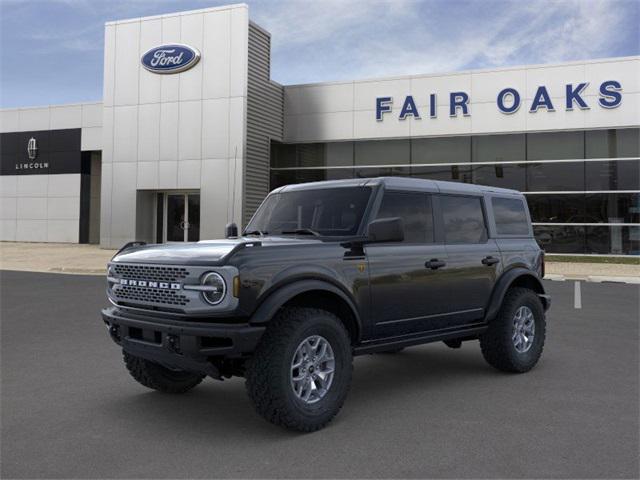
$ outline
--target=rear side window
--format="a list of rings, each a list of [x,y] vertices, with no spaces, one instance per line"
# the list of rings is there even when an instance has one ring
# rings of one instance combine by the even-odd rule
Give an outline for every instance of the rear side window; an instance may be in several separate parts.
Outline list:
[[[482,243],[486,242],[488,237],[483,211],[481,198],[464,196],[448,195],[443,195],[440,198],[445,235],[445,241],[450,244],[471,243]]]
[[[501,198],[492,198],[492,203],[496,226],[497,235],[529,235],[529,227],[526,213],[524,203],[521,199]]]
[[[434,239],[433,219],[430,195],[421,193],[402,192],[386,191],[376,218],[386,218],[399,217],[403,220],[404,226],[404,242],[409,243],[433,243]]]

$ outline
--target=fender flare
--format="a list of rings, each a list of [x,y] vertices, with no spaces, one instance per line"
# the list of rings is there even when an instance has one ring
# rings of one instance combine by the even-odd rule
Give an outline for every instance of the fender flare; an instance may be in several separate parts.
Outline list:
[[[523,277],[527,277],[527,281],[532,282],[535,287],[535,292],[541,296],[545,310],[548,308],[544,287],[539,277],[530,270],[522,267],[516,267],[504,272],[499,278],[494,287],[485,315],[485,321],[490,321],[497,315],[507,291],[515,281]]]
[[[297,295],[310,291],[319,290],[336,295],[342,299],[350,309],[356,324],[359,335],[362,330],[361,320],[357,309],[351,298],[340,288],[326,280],[312,279],[309,278],[305,279],[300,279],[275,288],[257,308],[250,317],[250,324],[263,324],[269,322],[282,306]]]

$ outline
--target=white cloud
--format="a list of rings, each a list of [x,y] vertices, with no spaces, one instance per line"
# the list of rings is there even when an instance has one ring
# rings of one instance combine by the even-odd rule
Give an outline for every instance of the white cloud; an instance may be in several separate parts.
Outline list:
[[[251,17],[272,33],[274,70],[274,78],[285,83],[452,71],[464,69],[535,63],[546,63],[609,56],[625,32],[621,31],[628,11],[638,6],[633,2],[614,2],[602,0],[577,0],[530,2],[461,1],[338,1],[334,0],[309,2],[288,0],[277,2],[262,2],[251,5]]]

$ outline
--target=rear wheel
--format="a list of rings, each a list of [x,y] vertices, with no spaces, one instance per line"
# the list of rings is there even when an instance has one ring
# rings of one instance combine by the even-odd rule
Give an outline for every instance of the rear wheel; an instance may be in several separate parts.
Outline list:
[[[139,383],[148,388],[160,391],[166,393],[184,393],[190,390],[199,384],[206,375],[179,370],[170,369],[161,365],[139,357],[134,356],[123,350],[125,364],[132,377]]]
[[[335,315],[319,309],[292,307],[281,310],[271,322],[248,364],[246,374],[246,388],[257,412],[270,422],[294,430],[308,432],[317,430],[329,423],[342,407],[350,385],[352,370],[352,354],[349,336],[342,322]]]
[[[521,373],[528,371],[536,365],[543,351],[546,329],[546,323],[544,309],[541,302],[536,293],[529,289],[523,288],[511,288],[506,294],[501,308],[496,318],[490,322],[488,330],[480,336],[481,351],[486,361],[495,368],[503,371]]]

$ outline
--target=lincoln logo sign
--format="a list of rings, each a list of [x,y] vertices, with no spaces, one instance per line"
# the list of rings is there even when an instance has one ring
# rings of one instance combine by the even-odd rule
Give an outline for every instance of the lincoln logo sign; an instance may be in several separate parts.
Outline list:
[[[153,73],[164,74],[178,73],[189,69],[198,63],[200,56],[200,52],[196,49],[187,45],[177,44],[170,44],[155,47],[147,51],[141,58],[141,62],[144,68]]]
[[[558,108],[564,108],[567,112],[575,109],[586,110],[591,109],[586,99],[589,82],[575,83],[569,83],[563,86],[562,92],[551,91],[545,86],[538,86],[531,93],[531,100],[525,101],[524,95],[515,88],[509,87],[501,89],[496,96],[496,106],[502,114],[512,114],[519,110],[523,104],[530,114],[540,111],[554,112]],[[438,95],[434,93],[429,93],[423,97],[415,97],[408,94],[401,103],[398,116],[398,120],[404,120],[409,117],[422,120],[423,114],[429,118],[437,118],[438,112]],[[606,80],[595,87],[597,98],[597,103],[601,108],[610,109],[620,106],[622,99],[622,86],[620,82],[615,80]],[[449,92],[448,99],[448,112],[450,117],[465,116],[471,116],[470,95],[464,91]],[[392,96],[376,97],[376,121],[384,121],[384,114],[393,113],[394,102]],[[557,100],[551,100],[562,96],[559,106]]]

